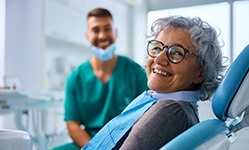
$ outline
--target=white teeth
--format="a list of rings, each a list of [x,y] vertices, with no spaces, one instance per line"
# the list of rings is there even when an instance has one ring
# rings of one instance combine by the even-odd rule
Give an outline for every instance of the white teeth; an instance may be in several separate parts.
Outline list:
[[[157,69],[153,69],[153,72],[159,74],[166,76],[169,76],[170,74],[161,70]]]

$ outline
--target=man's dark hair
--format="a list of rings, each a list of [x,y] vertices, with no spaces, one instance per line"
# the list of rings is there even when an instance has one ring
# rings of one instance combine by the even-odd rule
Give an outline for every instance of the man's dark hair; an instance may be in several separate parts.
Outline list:
[[[91,17],[111,17],[109,18],[113,19],[112,15],[109,10],[108,10],[104,8],[96,8],[92,10],[88,13],[87,18],[88,19]]]

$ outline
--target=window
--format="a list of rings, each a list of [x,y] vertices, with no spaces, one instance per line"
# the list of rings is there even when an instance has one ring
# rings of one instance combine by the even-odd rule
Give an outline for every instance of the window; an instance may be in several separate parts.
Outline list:
[[[233,32],[234,30],[233,39],[234,43],[233,48],[233,56],[234,60],[243,49],[247,45],[249,44],[249,21],[248,17],[249,11],[249,1],[235,1],[233,5],[234,10],[233,17]]]

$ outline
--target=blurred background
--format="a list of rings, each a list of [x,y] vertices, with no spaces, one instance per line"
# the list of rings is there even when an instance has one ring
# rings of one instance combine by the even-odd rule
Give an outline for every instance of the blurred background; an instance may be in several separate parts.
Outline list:
[[[146,47],[147,41],[146,36],[153,21],[157,18],[172,15],[180,15],[194,17],[199,17],[209,23],[217,29],[222,45],[223,55],[229,57],[227,62],[224,58],[224,62],[228,65],[235,59],[240,52],[249,42],[249,22],[248,18],[249,10],[249,0],[138,0],[36,0],[0,0],[0,86],[3,91],[6,86],[13,88],[14,85],[16,90],[23,91],[29,91],[31,96],[48,101],[52,99],[53,103],[43,104],[35,104],[20,111],[11,111],[7,113],[0,113],[0,129],[20,129],[27,130],[34,138],[35,143],[34,149],[49,149],[57,145],[70,141],[67,135],[63,118],[63,101],[65,81],[69,73],[77,66],[86,60],[92,55],[90,51],[89,44],[86,40],[84,35],[86,28],[86,16],[88,11],[96,7],[104,7],[109,9],[113,15],[115,27],[118,29],[118,35],[117,42],[118,48],[117,53],[130,57],[143,66],[146,55]],[[249,132],[247,128],[242,130],[241,135],[232,148],[233,149],[248,149],[248,138],[245,137]],[[213,116],[209,101],[200,103],[200,115],[202,121]],[[42,142],[44,147],[39,146]]]

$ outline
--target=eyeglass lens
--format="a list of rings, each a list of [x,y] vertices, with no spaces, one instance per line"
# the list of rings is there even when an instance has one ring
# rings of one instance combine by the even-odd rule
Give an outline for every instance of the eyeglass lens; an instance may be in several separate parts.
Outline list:
[[[185,55],[185,51],[182,47],[175,45],[173,45],[169,47],[164,46],[163,44],[157,41],[151,41],[148,43],[147,50],[149,55],[154,58],[158,56],[163,50],[165,47],[167,51],[166,53],[167,57],[168,58],[170,62],[174,63],[178,63],[184,59]]]

